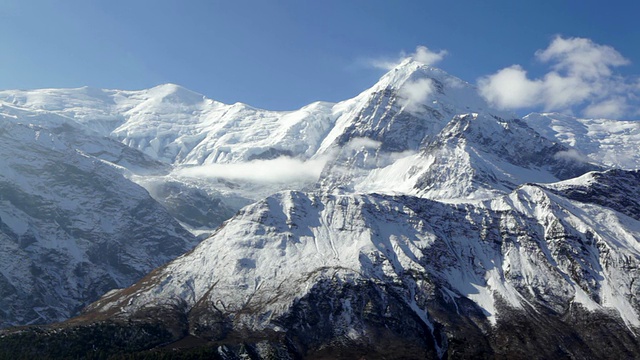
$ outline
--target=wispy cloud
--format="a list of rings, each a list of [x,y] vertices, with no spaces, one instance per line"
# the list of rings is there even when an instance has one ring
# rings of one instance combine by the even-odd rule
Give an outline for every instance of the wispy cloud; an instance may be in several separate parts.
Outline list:
[[[589,162],[589,159],[585,156],[574,149],[569,149],[569,150],[557,152],[554,156],[557,159],[568,161],[582,162],[584,163]]]
[[[425,46],[421,45],[416,47],[415,52],[407,54],[407,53],[403,51],[398,55],[394,57],[385,57],[369,59],[364,62],[369,66],[380,69],[387,70],[391,70],[408,58],[426,65],[433,65],[443,60],[448,53],[447,50],[433,51]]]
[[[372,67],[378,69],[386,70],[390,70],[397,66],[400,62],[396,61],[398,60],[396,59],[374,58],[376,59],[367,59],[364,61],[366,66]]]
[[[336,150],[333,154],[327,155],[327,159],[331,159],[331,174],[340,176],[349,174],[353,175],[366,169],[382,168],[390,165],[397,160],[417,153],[411,150],[400,152],[389,152],[382,149],[382,142],[366,137],[357,137],[352,139],[341,148]]]
[[[222,164],[214,164],[184,168],[177,171],[177,175],[186,177],[211,178],[224,179],[238,181],[246,181],[256,183],[271,183],[312,182],[317,181],[328,159],[317,159],[305,161],[288,157],[281,157],[276,159],[266,160],[256,160],[242,163]]]
[[[564,38],[557,35],[547,48],[535,52],[536,59],[551,68],[543,77],[533,79],[529,78],[526,70],[519,65],[513,65],[488,76],[481,78],[478,82],[480,94],[495,106],[504,109],[512,109],[540,107],[547,111],[570,111],[575,107],[582,107],[584,116],[618,118],[629,113],[631,108],[630,101],[640,92],[633,82],[615,74],[613,68],[629,64],[629,61],[611,46],[597,44],[587,38]]]
[[[363,149],[377,149],[383,144],[379,141],[369,138],[365,137],[357,137],[350,140],[343,148],[349,151],[357,151]]]
[[[597,103],[593,103],[587,106],[584,111],[584,115],[588,117],[597,118],[604,118],[608,117],[617,118],[621,118],[630,111],[630,107],[625,98],[621,97],[616,97],[614,98],[608,99]]]
[[[411,54],[411,58],[416,61],[420,62],[426,65],[433,65],[443,60],[448,53],[446,50],[442,50],[435,52],[429,49],[425,46],[418,46],[413,54]]]
[[[399,104],[404,107],[406,111],[413,113],[419,112],[420,107],[435,90],[433,80],[428,78],[421,78],[414,81],[409,81],[402,86],[399,91]]]
[[[396,67],[404,61],[408,59],[427,65],[433,65],[441,61],[447,56],[448,52],[445,50],[434,51],[423,45],[418,45],[413,53],[401,52],[398,56],[391,58],[384,58],[370,59],[365,62],[369,66],[385,70],[390,70]],[[420,110],[420,104],[424,103],[435,90],[434,85],[432,80],[427,78],[407,81],[399,90],[399,105],[403,107],[407,111],[411,113],[418,113]]]

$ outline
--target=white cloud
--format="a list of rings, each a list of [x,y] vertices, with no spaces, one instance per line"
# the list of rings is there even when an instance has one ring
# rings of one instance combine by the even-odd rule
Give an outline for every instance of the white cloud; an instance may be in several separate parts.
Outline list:
[[[580,77],[571,77],[563,76],[555,72],[550,72],[543,77],[542,81],[543,87],[542,91],[538,96],[538,100],[543,106],[546,111],[557,110],[565,110],[573,106],[581,103],[593,97],[595,89],[601,87],[596,83],[591,83]]]
[[[590,104],[584,111],[584,115],[588,117],[595,118],[620,118],[626,114],[628,110],[629,106],[625,98],[621,97],[618,97],[610,99],[598,103]]]
[[[270,160],[256,160],[242,163],[222,164],[215,164],[192,167],[181,169],[177,171],[177,175],[187,177],[210,178],[216,178],[239,181],[247,181],[255,183],[279,183],[302,182],[310,182],[317,181],[328,159],[317,159],[304,161],[288,157],[281,157]]]
[[[400,64],[400,62],[396,60],[386,59],[381,58],[377,59],[370,59],[366,61],[367,65],[371,67],[388,71],[394,68],[398,65]]]
[[[550,66],[550,71],[540,78],[531,80],[524,69],[518,65],[513,65],[478,80],[479,93],[494,106],[504,109],[514,109],[540,107],[546,111],[566,111],[571,112],[574,107],[584,107],[584,114],[588,116],[600,116],[617,117],[624,116],[629,107],[625,97],[634,97],[633,92],[638,92],[630,82],[621,77],[614,75],[613,68],[628,64],[628,60],[612,47],[595,43],[589,39],[581,38],[565,38],[557,36],[546,49],[536,51],[535,56],[537,60]]]
[[[357,137],[350,140],[344,147],[346,149],[350,151],[355,150],[359,150],[363,148],[370,149],[377,149],[383,144],[379,141],[370,138],[364,137]]]
[[[557,152],[554,156],[557,159],[566,160],[564,161],[585,162],[589,162],[589,159],[574,149],[569,149],[569,150]]]
[[[433,65],[443,60],[443,58],[449,53],[445,50],[433,51],[425,46],[419,44],[414,53],[408,54],[404,51],[394,58],[384,58],[370,59],[366,61],[367,65],[378,69],[389,70],[393,69],[405,60],[410,58],[425,65]]]
[[[390,152],[381,150],[382,142],[366,137],[357,137],[352,139],[341,148],[334,153],[326,156],[331,160],[331,172],[333,175],[346,176],[353,176],[358,173],[362,175],[375,168],[383,168],[392,164],[399,159],[414,155],[416,152],[412,150],[408,150],[401,152]]]
[[[594,79],[611,75],[611,67],[619,66],[629,64],[629,61],[623,57],[620,53],[610,46],[596,44],[589,39],[583,38],[569,38],[567,39],[557,36],[546,50],[538,50],[535,54],[537,59],[546,63],[551,62],[555,62],[553,68],[557,71],[566,71],[570,77],[590,78]]]
[[[399,104],[404,107],[406,111],[413,113],[418,112],[420,108],[419,105],[425,102],[428,98],[435,90],[433,80],[429,78],[421,78],[414,81],[408,81],[399,89]]]
[[[539,80],[528,80],[526,71],[519,65],[513,65],[513,66],[503,69],[492,75],[479,79],[479,90],[481,95],[491,103],[501,108],[512,109],[532,106],[536,104],[539,96],[543,88],[543,83]]]
[[[421,46],[417,46],[415,53],[411,54],[411,58],[416,61],[422,63],[426,65],[433,65],[443,60],[443,59],[448,53],[445,49],[437,52],[432,51],[425,46],[419,45]]]

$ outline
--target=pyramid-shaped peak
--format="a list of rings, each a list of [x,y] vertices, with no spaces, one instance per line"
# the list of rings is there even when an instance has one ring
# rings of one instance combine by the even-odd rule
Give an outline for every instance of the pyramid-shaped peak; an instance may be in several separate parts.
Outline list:
[[[456,77],[449,74],[442,69],[427,65],[421,62],[407,58],[383,75],[377,85],[386,88],[400,88],[408,82],[415,82],[421,79],[431,79],[440,83],[472,88],[476,87]]]
[[[487,113],[503,118],[514,118],[515,114],[495,109],[480,95],[476,86],[458,78],[437,67],[430,66],[415,60],[407,58],[383,75],[375,85],[360,94],[357,98],[365,101],[375,94],[389,93],[397,95],[398,103],[410,112],[428,107],[442,110],[444,116],[450,119],[454,115],[472,113]]]

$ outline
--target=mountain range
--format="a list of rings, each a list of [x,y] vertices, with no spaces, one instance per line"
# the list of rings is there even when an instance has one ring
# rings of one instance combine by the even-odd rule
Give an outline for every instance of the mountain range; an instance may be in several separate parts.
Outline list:
[[[473,86],[438,69],[407,59],[358,96],[338,103],[317,102],[294,111],[266,111],[243,104],[224,105],[171,83],[140,91],[86,89],[0,90],[0,285],[0,323],[1,327],[66,321],[62,323],[4,330],[0,336],[0,355],[11,356],[72,356],[156,356],[168,352],[189,356],[198,351],[212,358],[632,358],[640,356],[640,218],[640,122],[579,118],[553,113],[531,114],[522,118],[490,107]]]

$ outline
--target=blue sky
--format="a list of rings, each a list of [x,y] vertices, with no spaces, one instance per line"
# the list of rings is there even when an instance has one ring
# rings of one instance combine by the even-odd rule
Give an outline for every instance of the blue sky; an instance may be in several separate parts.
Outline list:
[[[588,39],[595,46],[610,46],[625,59],[625,64],[610,64],[611,76],[619,78],[631,88],[640,74],[640,27],[637,23],[640,3],[633,1],[604,2],[592,0],[493,1],[489,0],[421,1],[330,0],[316,1],[266,1],[64,0],[0,0],[0,89],[87,86],[138,90],[171,81],[225,103],[244,102],[258,107],[279,110],[294,109],[316,100],[337,101],[351,97],[375,83],[385,70],[371,66],[376,59],[392,60],[415,51],[417,46],[425,46],[434,51],[446,50],[447,54],[436,66],[471,83],[485,79],[517,64],[532,84],[540,79],[538,88],[559,60],[542,61],[535,51],[547,49],[557,36]],[[547,103],[514,100],[502,101],[496,97],[496,102],[520,112],[531,110],[556,110]],[[628,99],[625,109],[613,114],[625,118],[640,118],[632,98]],[[580,113],[590,104],[582,102],[563,109]]]

